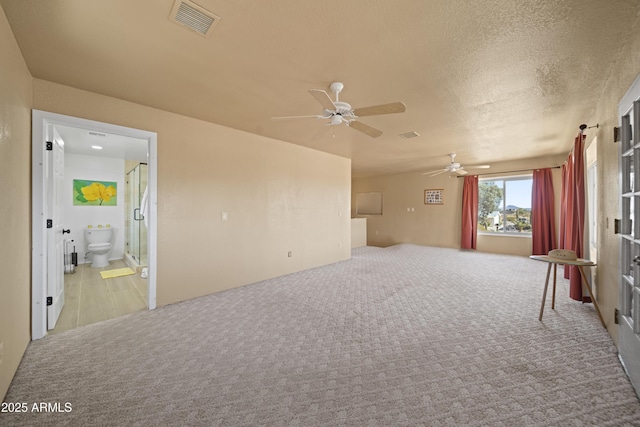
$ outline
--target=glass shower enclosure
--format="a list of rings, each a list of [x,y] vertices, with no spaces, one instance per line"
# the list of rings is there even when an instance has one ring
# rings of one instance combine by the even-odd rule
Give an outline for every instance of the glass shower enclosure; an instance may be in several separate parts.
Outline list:
[[[126,260],[128,264],[134,268],[142,267],[146,267],[147,263],[147,227],[145,223],[143,214],[144,210],[142,205],[144,193],[147,187],[147,163],[140,163],[127,173],[126,199],[125,203],[126,215],[125,227],[126,241]]]

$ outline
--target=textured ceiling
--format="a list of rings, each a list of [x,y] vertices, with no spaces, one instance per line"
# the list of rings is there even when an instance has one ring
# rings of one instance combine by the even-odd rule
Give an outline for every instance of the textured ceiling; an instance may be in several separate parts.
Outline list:
[[[354,177],[434,169],[446,165],[450,151],[458,154],[456,160],[464,164],[489,163],[567,153],[580,124],[588,120],[614,67],[629,26],[638,25],[640,2],[636,0],[384,0],[296,0],[242,1],[196,0],[197,4],[222,18],[210,36],[205,38],[168,20],[175,0],[0,0],[33,77],[39,78],[173,112],[351,158]],[[315,115],[323,111],[308,89],[327,89],[332,80],[346,84],[339,99],[357,107],[400,101],[406,103],[406,113],[364,117],[360,121],[383,131],[383,135],[375,139],[345,126],[324,126],[324,122],[316,119],[270,120],[272,116]],[[405,140],[398,135],[414,130],[421,136]]]

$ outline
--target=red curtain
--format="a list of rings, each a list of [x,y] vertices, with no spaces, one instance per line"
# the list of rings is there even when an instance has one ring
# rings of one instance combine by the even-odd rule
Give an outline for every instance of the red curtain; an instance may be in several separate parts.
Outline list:
[[[532,198],[532,213],[531,217],[532,227],[532,255],[547,255],[549,251],[556,248],[555,214],[554,199],[554,191],[552,179],[552,169],[548,169],[534,170],[533,175]]]
[[[562,166],[562,177],[561,200],[559,232],[559,248],[565,248],[566,221],[567,205],[567,200],[568,178],[570,174],[569,169],[569,164],[567,160]],[[569,278],[566,274],[564,278]]]
[[[476,249],[478,214],[478,176],[466,176],[464,179],[463,189],[462,212],[461,246],[462,249]]]
[[[586,136],[579,134],[575,140],[574,148],[563,167],[563,178],[560,235],[560,248],[574,250],[579,258],[583,258],[585,214],[585,190],[584,140]],[[586,302],[590,302],[590,298],[582,295],[582,285],[578,266],[565,266],[564,277],[570,279],[570,297],[575,300]]]

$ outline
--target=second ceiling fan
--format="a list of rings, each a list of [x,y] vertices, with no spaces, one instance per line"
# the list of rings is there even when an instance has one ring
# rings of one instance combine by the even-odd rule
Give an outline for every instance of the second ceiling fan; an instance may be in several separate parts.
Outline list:
[[[449,165],[444,168],[433,171],[426,172],[421,175],[435,176],[447,172],[452,173],[456,173],[459,175],[464,175],[468,173],[460,163],[455,162],[456,153],[451,153],[453,154],[449,154],[451,161]],[[483,169],[490,168],[490,165],[476,165],[474,166],[469,166],[466,168],[473,169],[471,168],[479,169]]]
[[[274,120],[283,119],[312,118],[329,120],[326,125],[336,125],[345,124],[349,127],[364,133],[369,136],[374,138],[379,137],[383,132],[359,121],[357,119],[361,117],[405,112],[406,106],[401,102],[397,102],[353,109],[350,104],[339,100],[339,94],[344,88],[343,83],[337,82],[333,82],[330,86],[330,90],[334,93],[335,101],[333,101],[326,91],[317,89],[312,89],[308,92],[320,103],[323,108],[323,113],[319,115],[273,117]]]

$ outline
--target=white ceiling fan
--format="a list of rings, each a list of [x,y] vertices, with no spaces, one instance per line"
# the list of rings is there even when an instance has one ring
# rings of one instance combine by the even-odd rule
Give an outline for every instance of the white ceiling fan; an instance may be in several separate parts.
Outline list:
[[[346,102],[339,101],[339,94],[344,87],[343,83],[337,82],[333,82],[330,86],[330,90],[334,93],[335,101],[332,100],[326,91],[322,90],[314,89],[309,90],[309,93],[320,103],[323,108],[323,113],[320,115],[273,117],[272,120],[286,119],[309,118],[324,119],[328,120],[327,126],[344,124],[369,136],[375,138],[380,136],[383,132],[357,120],[360,117],[405,112],[406,106],[401,102],[397,102],[354,109]]]
[[[468,173],[460,163],[455,162],[456,153],[451,153],[453,154],[449,154],[451,160],[450,164],[443,169],[436,170],[434,171],[426,172],[421,175],[435,176],[447,172],[452,173],[456,173],[459,175],[464,175]],[[473,166],[468,166],[467,169],[485,169],[490,168],[490,165],[477,165]]]

